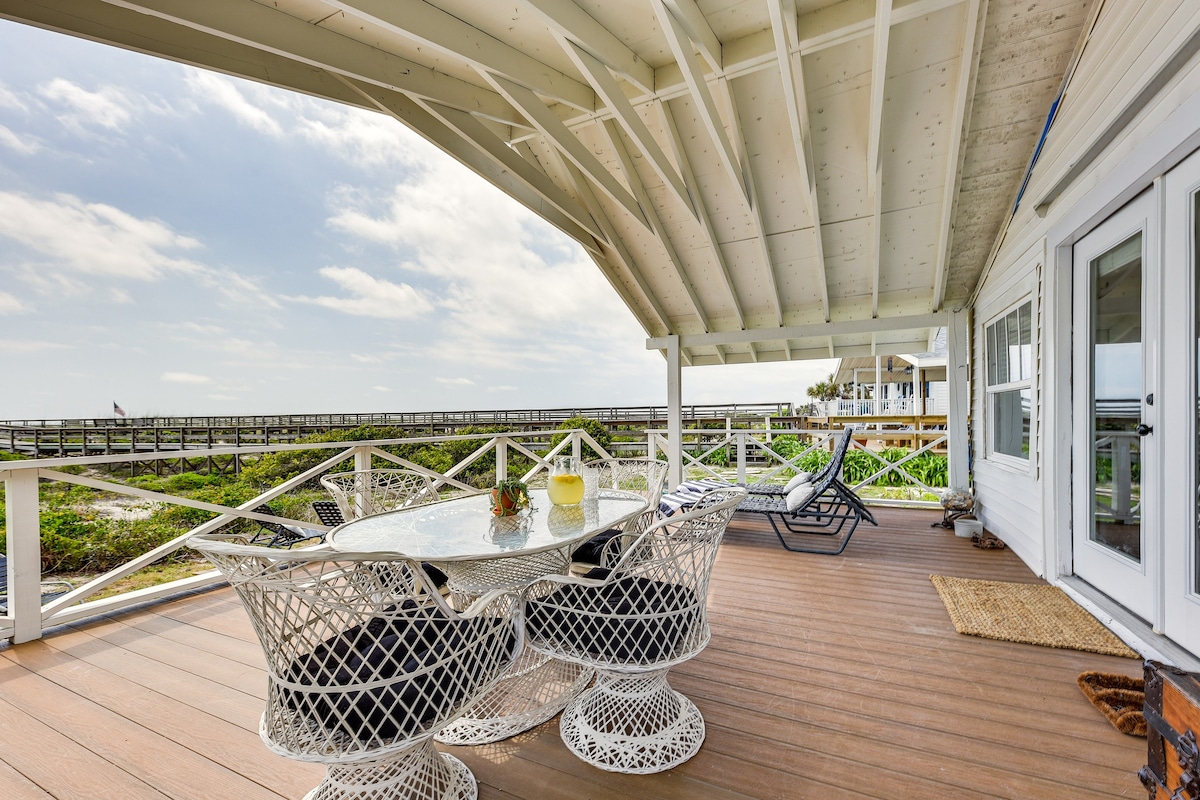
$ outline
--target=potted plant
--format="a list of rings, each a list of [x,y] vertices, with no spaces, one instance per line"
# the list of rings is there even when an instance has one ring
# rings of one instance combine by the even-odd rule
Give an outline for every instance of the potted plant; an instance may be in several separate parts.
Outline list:
[[[527,485],[522,481],[511,479],[499,482],[491,489],[492,511],[496,516],[512,516],[529,507],[530,502]]]

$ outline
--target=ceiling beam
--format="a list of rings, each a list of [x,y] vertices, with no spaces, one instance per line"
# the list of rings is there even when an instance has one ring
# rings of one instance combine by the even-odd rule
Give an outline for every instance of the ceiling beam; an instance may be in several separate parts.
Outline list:
[[[725,288],[729,295],[739,328],[745,328],[746,324],[741,302],[735,289],[729,267],[701,195],[688,159],[673,115],[667,103],[663,103],[658,106],[662,117],[664,130],[668,133],[668,143],[678,164],[690,193],[695,199],[699,215],[698,219],[711,254],[721,273]]]
[[[746,165],[745,171],[748,190],[752,201],[748,203],[748,218],[751,224],[762,264],[766,276],[770,302],[774,313],[776,326],[783,326],[782,303],[778,281],[766,236],[766,225],[763,215],[763,204],[759,198],[753,172],[750,163],[738,109],[728,85],[728,81],[721,77],[716,84],[728,109],[740,161]]]
[[[817,347],[793,347],[790,352],[778,349],[757,351],[757,363],[767,363],[788,361],[822,360],[832,358],[846,358],[895,355],[903,356],[920,349],[923,339],[919,337],[911,340],[902,340],[881,344],[877,350],[873,350],[870,345],[840,344],[835,347],[831,356],[823,346]],[[694,353],[690,366],[716,366],[720,363],[714,356],[704,353]],[[728,355],[727,364],[741,364],[752,363],[748,354],[733,352]]]
[[[694,218],[697,214],[693,202],[681,178],[606,66],[574,42],[560,37],[561,44],[576,65],[585,76],[603,101],[613,112],[617,121],[642,152],[653,169],[664,182],[665,186],[679,201]],[[646,201],[642,200],[643,209],[648,207]]]
[[[977,23],[986,16],[987,0],[969,0],[965,13],[963,45],[957,79],[955,101],[952,116],[951,136],[943,192],[933,289],[934,295],[931,311],[940,311],[944,302],[948,275],[948,263],[954,232],[952,227],[959,193],[960,181],[966,150],[962,145],[968,133],[971,106],[982,46],[982,26]]]
[[[714,72],[720,73],[724,68],[721,42],[711,28],[707,19],[694,0],[661,0],[673,12],[673,16],[679,23]]]
[[[825,321],[831,318],[827,278],[826,274],[814,158],[813,154],[809,116],[801,57],[798,52],[794,57],[792,47],[798,32],[793,0],[767,0],[782,82],[792,141],[812,221],[817,269],[816,285]]]
[[[591,54],[598,60],[606,64],[620,76],[634,85],[647,96],[655,92],[655,70],[629,48],[610,31],[571,0],[525,0],[526,5],[532,7],[555,32]]]
[[[297,61],[354,79],[433,99],[451,106],[484,113],[498,119],[513,119],[512,111],[494,92],[341,35],[251,0],[207,0],[201,3],[188,0],[104,0],[112,4]]]
[[[787,339],[817,338],[946,327],[948,323],[948,313],[942,313],[883,318],[878,317],[868,320],[854,320],[783,327],[712,333],[680,335],[680,346],[703,347],[779,341]],[[666,347],[666,337],[648,338],[646,345],[647,349],[658,350]]]
[[[870,262],[872,269],[872,316],[878,316],[881,275],[882,209],[882,122],[892,10],[892,0],[876,0],[871,93],[868,121],[869,132],[866,169],[872,206],[873,223]]]
[[[611,120],[600,124],[602,132],[608,139],[610,148],[617,156],[627,182],[631,186],[638,201],[646,211],[651,230],[663,248],[679,282],[685,291],[702,330],[711,330],[711,323],[694,288],[693,282],[688,277],[681,260],[658,214],[655,206],[648,197],[634,165],[614,124]]]
[[[482,70],[504,75],[529,87],[542,96],[584,111],[595,111],[595,95],[589,87],[517,49],[489,35],[473,25],[445,11],[420,0],[326,0],[327,4],[355,18],[368,21],[419,45],[443,54]]]
[[[608,196],[627,211],[639,223],[649,230],[649,224],[636,200],[599,161],[589,148],[585,146],[531,90],[502,76],[487,72],[484,76],[556,147]]]
[[[749,203],[749,198],[742,168],[738,162],[694,51],[692,41],[673,11],[664,4],[664,0],[650,0],[663,27],[671,50],[682,72],[698,116],[716,148],[718,156],[732,184]]]

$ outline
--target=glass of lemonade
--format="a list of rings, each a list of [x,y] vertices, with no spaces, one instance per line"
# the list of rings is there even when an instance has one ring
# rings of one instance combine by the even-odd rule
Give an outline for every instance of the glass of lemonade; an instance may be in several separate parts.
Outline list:
[[[581,471],[580,459],[570,456],[560,456],[554,458],[547,482],[547,492],[550,500],[553,504],[563,506],[578,505],[584,497],[584,483]]]

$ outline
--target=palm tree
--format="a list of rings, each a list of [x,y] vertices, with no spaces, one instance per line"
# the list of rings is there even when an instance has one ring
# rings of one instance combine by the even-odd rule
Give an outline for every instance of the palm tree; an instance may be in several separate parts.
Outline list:
[[[834,382],[834,374],[831,373],[828,378],[820,381],[807,389],[808,396],[820,401],[826,401],[838,399],[842,394],[842,388]]]

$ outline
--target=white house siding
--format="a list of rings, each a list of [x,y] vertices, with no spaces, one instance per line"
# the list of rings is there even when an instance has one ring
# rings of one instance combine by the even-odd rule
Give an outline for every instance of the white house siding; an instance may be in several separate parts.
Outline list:
[[[974,480],[986,527],[1006,541],[1033,570],[1048,577],[1069,571],[1069,541],[1056,534],[1069,530],[1071,520],[1064,486],[1070,479],[1070,341],[1071,329],[1068,263],[1060,264],[1061,232],[1068,231],[1075,240],[1145,188],[1200,140],[1180,134],[1180,118],[1200,101],[1200,57],[1194,57],[1160,83],[1160,88],[1120,130],[1108,130],[1124,115],[1128,106],[1200,29],[1200,4],[1192,0],[1104,1],[1026,189],[973,298],[973,424]],[[1022,287],[1031,281],[1036,288],[1037,331],[1034,399],[1037,454],[1028,473],[992,462],[986,457],[984,345],[985,327],[999,311],[1017,300]],[[1087,164],[1083,162],[1098,141],[1106,144]],[[1200,134],[1199,115],[1189,124]],[[1040,281],[1036,267],[1046,265]],[[1046,240],[1053,228],[1055,241]]]
[[[1036,378],[1040,361],[1037,344],[1040,340],[1041,307],[1038,276],[1043,258],[1042,248],[1034,247],[1001,274],[995,274],[986,290],[978,296],[974,311],[975,332],[972,341],[972,383],[975,388],[972,400],[972,431],[973,473],[980,518],[987,530],[1001,537],[1038,575],[1043,574],[1042,515],[1041,493],[1038,484],[1038,437],[1040,413]],[[1000,315],[1026,299],[1032,302],[1032,332],[1035,355],[1030,459],[1023,463],[1011,458],[988,456],[988,428],[991,422],[987,406],[986,326]]]

